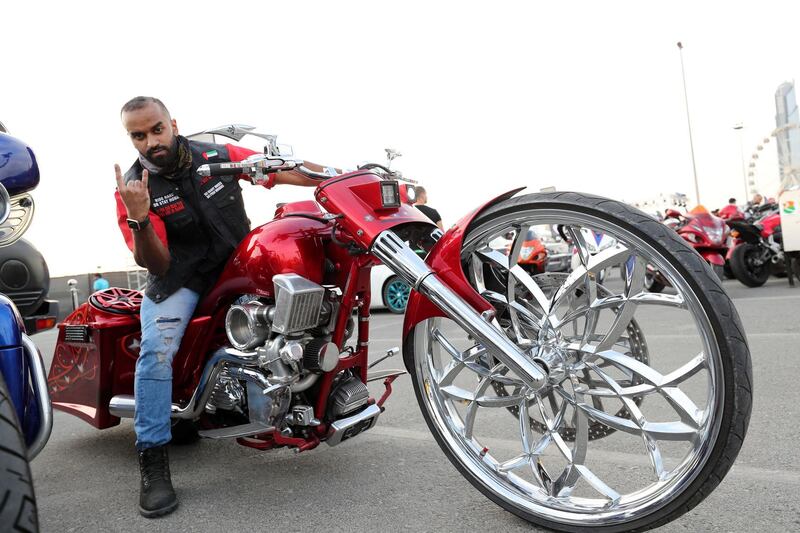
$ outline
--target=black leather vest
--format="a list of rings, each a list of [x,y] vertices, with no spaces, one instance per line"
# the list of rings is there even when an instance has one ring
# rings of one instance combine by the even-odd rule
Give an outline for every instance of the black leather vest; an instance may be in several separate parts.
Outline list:
[[[149,177],[149,186],[151,201],[151,211],[160,217],[165,224],[171,261],[166,275],[158,276],[149,273],[145,294],[156,303],[161,302],[182,287],[187,287],[201,294],[215,281],[227,260],[238,244],[250,232],[250,222],[245,212],[240,185],[234,176],[204,177],[197,174],[197,169],[201,164],[231,161],[227,149],[222,145],[189,141],[192,158],[191,169],[184,171],[181,175],[169,178],[151,173]],[[125,175],[125,182],[141,179],[142,167],[138,159]]]

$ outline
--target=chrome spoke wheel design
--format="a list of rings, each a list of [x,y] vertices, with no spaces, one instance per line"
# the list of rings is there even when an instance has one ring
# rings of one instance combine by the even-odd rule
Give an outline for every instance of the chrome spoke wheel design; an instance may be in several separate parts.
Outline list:
[[[664,507],[688,488],[707,462],[719,434],[724,386],[721,350],[697,288],[653,242],[606,219],[567,209],[533,209],[494,218],[472,228],[465,238],[461,257],[464,271],[473,288],[495,308],[491,323],[548,372],[547,384],[534,391],[455,323],[443,318],[427,319],[414,329],[414,362],[420,400],[432,427],[453,460],[479,488],[485,488],[515,512],[565,526],[611,526],[638,521]],[[520,249],[528,230],[543,231],[558,225],[576,251],[580,261],[570,274],[530,274],[518,264]],[[669,294],[648,293],[645,281],[649,264],[670,282]],[[585,229],[613,238],[617,244],[592,254],[584,239]],[[498,237],[514,234],[511,247],[492,247]],[[610,274],[619,267],[621,276]]]
[[[638,361],[646,365],[649,361],[647,347],[640,328],[633,318],[627,325],[625,333],[618,342],[625,348],[625,352]],[[533,277],[546,295],[552,295],[566,277],[566,274],[540,274]],[[588,438],[592,440],[604,437],[612,433],[615,429],[597,420],[590,420]],[[565,441],[571,442],[575,440],[576,434],[576,428],[572,426],[570,420],[565,420],[564,424],[558,428],[558,432]],[[556,410],[556,404],[560,401],[558,396],[551,385],[548,393],[541,396]],[[530,422],[532,428],[540,433],[544,433],[547,429],[545,424],[531,417]],[[493,382],[492,386],[499,396],[505,396],[509,394],[508,390],[501,382]],[[630,379],[625,382],[630,386],[642,384],[642,379],[631,372]],[[631,416],[624,406],[616,412],[615,416],[622,418]],[[596,408],[603,410],[601,398],[596,397],[591,400]],[[612,294],[602,286],[598,285],[600,296],[607,297]],[[644,396],[639,395],[632,397],[637,406],[641,405]],[[507,409],[515,416],[519,416],[519,409],[516,405]],[[588,370],[584,369],[583,374],[588,383],[592,381]]]

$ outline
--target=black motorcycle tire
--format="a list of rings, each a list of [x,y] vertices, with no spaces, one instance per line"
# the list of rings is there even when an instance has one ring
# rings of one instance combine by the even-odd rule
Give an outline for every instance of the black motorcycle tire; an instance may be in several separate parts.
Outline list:
[[[9,398],[7,387],[2,375],[0,373],[0,529],[23,532],[39,532],[35,495],[24,441],[14,407]]]
[[[736,279],[734,274],[730,266],[730,261],[726,259],[724,266],[724,273],[725,279]]]
[[[689,511],[702,502],[720,483],[732,466],[741,448],[749,423],[752,404],[752,367],[744,330],[735,307],[708,263],[676,233],[635,208],[614,200],[588,195],[566,192],[529,194],[502,201],[481,212],[466,230],[465,242],[469,239],[470,230],[478,231],[480,226],[518,211],[557,209],[579,211],[613,223],[633,233],[664,254],[694,289],[713,326],[714,335],[721,351],[724,378],[723,413],[719,431],[708,459],[692,482],[669,502],[637,520],[621,524],[584,527],[552,521],[508,503],[483,484],[453,453],[425,405],[425,387],[417,375],[414,332],[404,339],[404,363],[409,371],[416,396],[425,420],[438,445],[456,468],[474,487],[502,508],[535,525],[559,531],[596,532],[644,531],[664,525]]]
[[[760,269],[755,269],[748,263],[748,257],[752,254],[761,252],[759,246],[753,244],[745,243],[735,248],[730,259],[731,268],[736,278],[744,285],[750,287],[758,287],[764,285],[769,278],[771,271],[769,264],[764,264]]]

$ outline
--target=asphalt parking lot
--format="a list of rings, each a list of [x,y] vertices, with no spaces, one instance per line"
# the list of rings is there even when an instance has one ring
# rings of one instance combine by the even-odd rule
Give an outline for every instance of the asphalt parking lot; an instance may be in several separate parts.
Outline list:
[[[485,498],[457,473],[429,434],[414,397],[408,376],[396,380],[395,390],[376,428],[334,449],[323,444],[310,452],[295,454],[287,450],[261,452],[226,441],[203,441],[188,447],[174,447],[171,451],[173,479],[182,504],[174,514],[158,520],[142,519],[137,510],[139,480],[131,421],[111,429],[98,431],[74,417],[57,411],[50,443],[32,464],[42,532],[92,531],[377,531],[398,530],[429,531],[532,531],[530,526]],[[800,286],[790,289],[786,280],[771,279],[766,286],[751,290],[734,281],[724,282],[742,318],[750,343],[754,374],[754,406],[747,438],[735,466],[720,486],[698,508],[660,530],[665,531],[800,531],[800,463],[795,454],[800,437],[800,405],[796,373],[800,366],[800,328],[798,324]],[[386,313],[374,313],[371,344],[377,357],[399,342],[402,317]],[[34,337],[49,367],[56,336],[52,330]],[[667,327],[654,335],[679,337]],[[399,358],[384,367],[403,367]]]

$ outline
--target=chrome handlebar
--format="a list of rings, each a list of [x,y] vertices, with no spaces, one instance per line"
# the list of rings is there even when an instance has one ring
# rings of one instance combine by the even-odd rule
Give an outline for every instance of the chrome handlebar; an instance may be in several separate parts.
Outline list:
[[[260,184],[269,180],[268,174],[289,170],[300,170],[304,169],[302,160],[263,154],[256,154],[242,161],[236,162],[212,163],[201,165],[197,170],[198,174],[202,176],[247,175],[254,184]]]
[[[323,181],[339,174],[327,167],[327,172],[318,172],[305,167],[303,160],[290,158],[277,155],[255,154],[242,161],[236,162],[212,163],[201,165],[196,171],[202,176],[247,175],[253,184],[260,184],[269,180],[268,174],[283,171],[294,170],[311,179]],[[419,182],[403,177],[399,171],[393,171],[379,164],[367,164],[359,167],[359,170],[379,171],[376,173],[387,179],[393,179],[405,181],[414,184]]]

